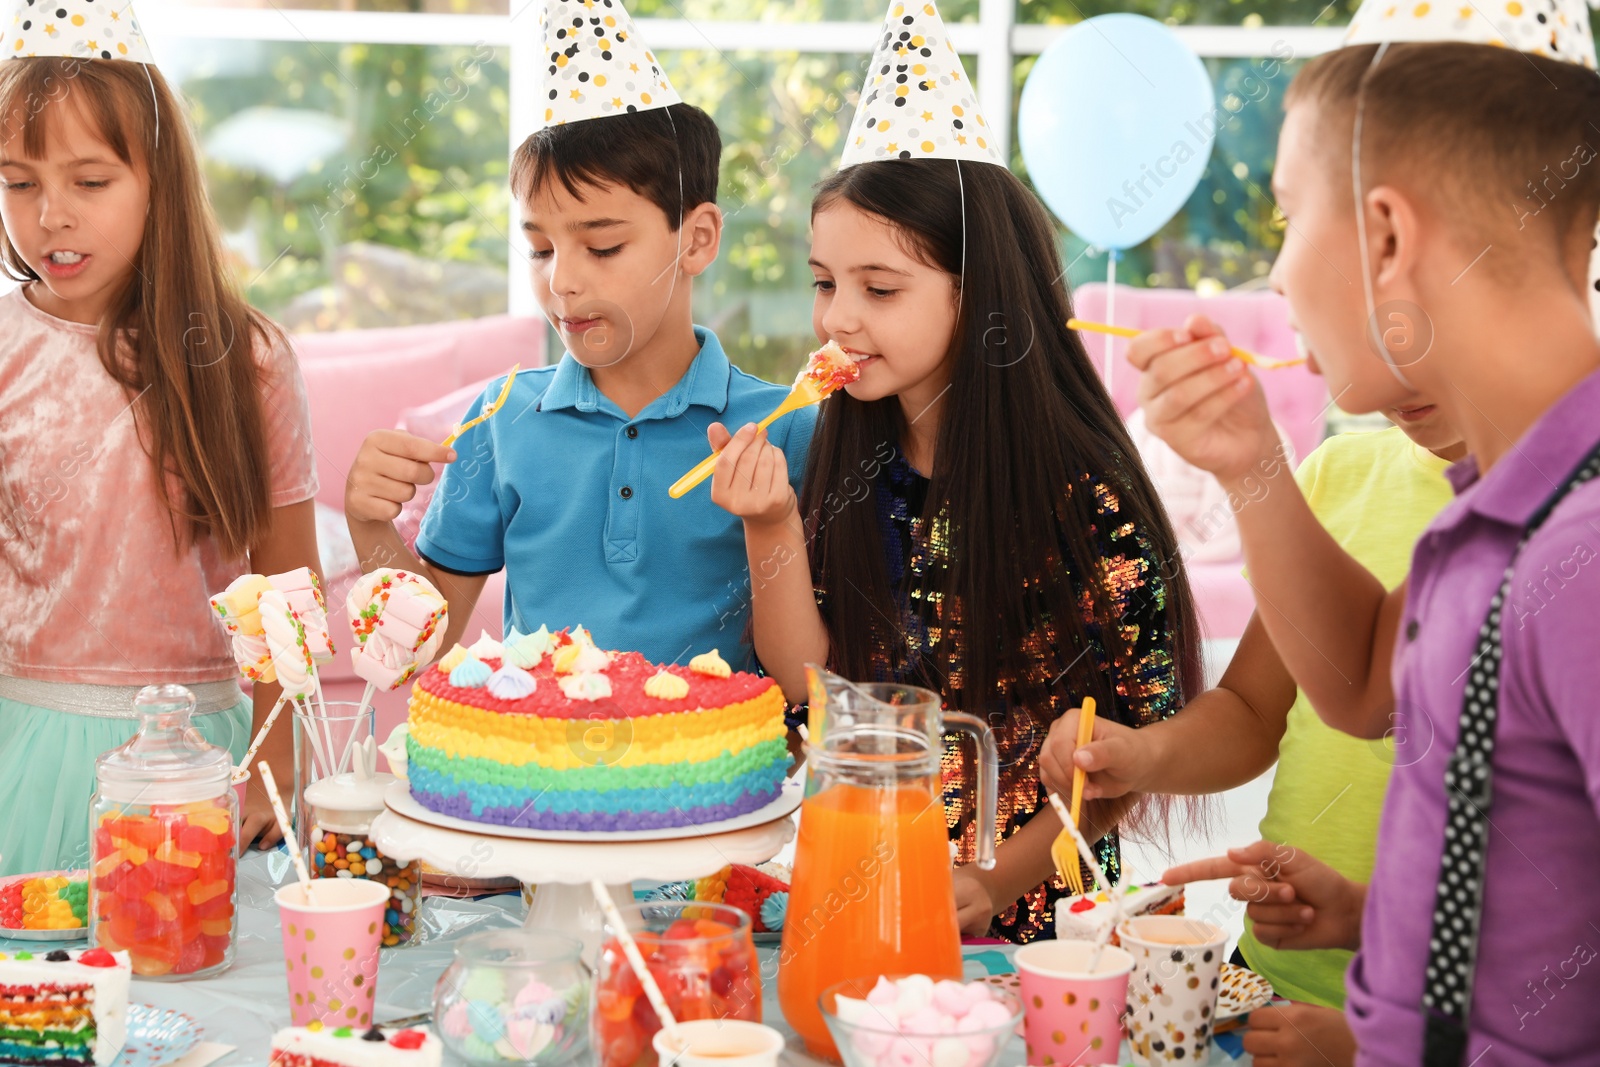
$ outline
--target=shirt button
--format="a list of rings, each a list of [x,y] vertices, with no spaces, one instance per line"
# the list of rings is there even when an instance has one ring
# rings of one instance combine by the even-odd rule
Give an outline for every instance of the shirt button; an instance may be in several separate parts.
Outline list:
[[[624,499],[631,499],[634,491],[628,486],[623,486],[619,491],[619,495]]]
[[[1420,628],[1418,620],[1412,619],[1407,624],[1405,630],[1405,634],[1407,641],[1415,641]]]
[[[636,426],[628,426],[626,430],[626,434],[628,438],[633,439],[638,437],[638,430]]]

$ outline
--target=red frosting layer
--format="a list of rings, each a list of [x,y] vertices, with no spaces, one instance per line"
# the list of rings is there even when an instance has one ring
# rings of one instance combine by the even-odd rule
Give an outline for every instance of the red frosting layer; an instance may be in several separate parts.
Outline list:
[[[459,688],[450,684],[448,674],[435,665],[424,672],[415,683],[418,688],[448,701],[507,714],[535,716],[545,718],[594,718],[627,719],[646,715],[678,713],[724,707],[750,701],[775,685],[772,679],[738,671],[726,680],[699,674],[684,666],[659,666],[649,663],[639,652],[616,653],[604,674],[611,684],[612,696],[594,701],[570,700],[562,691],[548,656],[531,673],[537,681],[537,689],[531,696],[515,700],[501,700],[484,687]],[[662,700],[646,695],[643,685],[662,669],[683,679],[690,685],[686,699]],[[503,660],[490,658],[482,661],[492,669],[499,669]]]

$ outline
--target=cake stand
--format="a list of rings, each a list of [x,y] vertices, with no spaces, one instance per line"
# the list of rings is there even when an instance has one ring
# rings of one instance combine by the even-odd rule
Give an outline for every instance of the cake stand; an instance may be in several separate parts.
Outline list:
[[[715,823],[651,831],[588,834],[538,831],[467,822],[427,810],[411,797],[408,784],[403,780],[392,783],[384,799],[388,808],[374,819],[370,833],[374,845],[384,854],[402,863],[419,860],[448,873],[474,878],[505,877],[536,885],[525,926],[561,931],[584,941],[586,960],[592,964],[598,958],[603,920],[589,883],[597,878],[605,882],[618,903],[631,902],[633,880],[684,881],[708,876],[730,864],[756,865],[771,859],[795,836],[793,813],[800,805],[804,788],[798,780],[785,781],[778,800],[745,815]]]

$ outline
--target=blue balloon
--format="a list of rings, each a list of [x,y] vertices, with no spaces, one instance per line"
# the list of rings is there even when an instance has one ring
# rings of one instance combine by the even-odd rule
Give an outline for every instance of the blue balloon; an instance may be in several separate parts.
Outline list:
[[[1217,126],[1229,116],[1216,108],[1212,82],[1201,61],[1164,24],[1137,14],[1110,14],[1089,19],[1069,29],[1041,55],[1022,91],[1018,122],[1019,145],[1033,183],[1046,203],[1069,229],[1089,243],[1118,251],[1146,240],[1175,215],[1194,190],[1208,162]]]

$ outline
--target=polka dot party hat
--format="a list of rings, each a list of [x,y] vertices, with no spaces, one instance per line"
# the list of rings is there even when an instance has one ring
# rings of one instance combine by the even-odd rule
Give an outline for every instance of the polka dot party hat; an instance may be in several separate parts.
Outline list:
[[[934,3],[929,0],[892,0],[861,93],[861,97],[840,163],[841,169],[874,160],[939,158],[982,162],[1005,166],[996,149],[993,135],[977,105],[975,93]]]
[[[53,57],[88,59],[120,59],[154,65],[154,60],[128,0],[3,0],[13,16],[8,19],[0,15],[0,33],[5,34],[0,48],[6,58]]]
[[[545,50],[541,59],[539,128],[663,107],[682,102],[654,56],[637,36],[632,18],[617,0],[546,0],[541,13],[541,39]]]
[[[1445,3],[1422,0],[1365,0],[1351,22],[1343,44],[1353,45],[1389,42],[1423,42],[1448,41],[1505,47],[1596,68],[1596,55],[1586,0],[1451,0]]]

